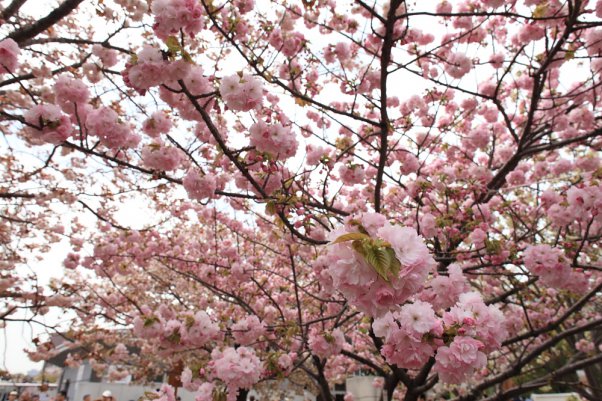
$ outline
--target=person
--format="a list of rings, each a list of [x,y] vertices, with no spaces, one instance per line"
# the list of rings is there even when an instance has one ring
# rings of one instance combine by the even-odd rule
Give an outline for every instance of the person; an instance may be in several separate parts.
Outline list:
[[[83,401],[92,401],[91,399],[91,395],[89,394],[85,394],[83,397]]]
[[[114,401],[112,394],[110,390],[105,390],[102,394],[102,400],[105,401]]]
[[[39,388],[39,401],[49,401],[50,399],[50,397],[48,393],[49,387],[47,383],[42,383]]]
[[[9,393],[8,400],[9,401],[16,401],[18,397],[18,392],[16,391],[12,391]]]
[[[22,392],[19,397],[19,401],[31,401],[31,395],[29,391],[30,390],[26,390]]]
[[[58,392],[54,399],[54,401],[67,401],[67,394],[65,390]]]

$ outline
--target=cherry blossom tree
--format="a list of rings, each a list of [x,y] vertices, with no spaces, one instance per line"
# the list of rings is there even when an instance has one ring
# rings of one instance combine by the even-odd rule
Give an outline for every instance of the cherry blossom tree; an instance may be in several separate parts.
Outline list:
[[[3,1],[0,49],[3,150],[1,228],[3,319],[9,321],[14,307],[31,308],[35,316],[57,306],[74,314],[66,335],[84,354],[71,354],[69,364],[88,357],[99,371],[113,365],[112,378],[134,373],[141,381],[150,372],[169,371],[201,401],[245,399],[249,388],[284,378],[313,388],[322,401],[333,401],[332,384],[361,369],[381,377],[387,399],[414,401],[426,393],[457,400],[508,400],[556,381],[592,400],[602,397],[593,373],[602,360],[600,251],[602,194],[600,89],[602,65],[602,1],[520,0],[424,1],[108,0],[93,2],[65,0],[39,9],[29,0]],[[69,245],[64,278],[43,289],[15,269],[58,243]],[[29,355],[37,360],[53,356],[52,343],[42,341]],[[167,384],[149,398],[174,401],[174,389]],[[576,379],[576,370],[585,370],[591,388]],[[10,292],[18,284],[29,290]]]

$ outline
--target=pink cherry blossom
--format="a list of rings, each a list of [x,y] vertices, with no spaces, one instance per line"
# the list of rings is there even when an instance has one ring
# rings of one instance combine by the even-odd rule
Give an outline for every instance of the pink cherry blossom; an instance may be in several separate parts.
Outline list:
[[[268,153],[275,157],[286,158],[294,156],[298,147],[298,143],[291,129],[280,124],[275,124],[269,125],[261,120],[250,127],[250,144],[255,147],[258,151]]]
[[[94,44],[92,48],[92,53],[96,56],[101,60],[104,67],[111,67],[115,65],[118,61],[117,52],[114,50],[103,46],[98,44]]]
[[[214,176],[201,174],[198,169],[190,169],[182,181],[183,185],[191,199],[201,200],[214,197],[217,184]]]
[[[237,74],[222,78],[220,89],[220,93],[226,104],[231,109],[237,111],[247,111],[258,108],[262,105],[263,95],[262,83],[258,78],[245,74],[241,76]]]
[[[325,358],[340,353],[345,343],[345,339],[343,333],[338,328],[330,332],[326,332],[313,328],[309,335],[309,346],[313,354],[321,358]]]
[[[524,252],[523,257],[524,263],[531,273],[540,276],[543,282],[553,287],[564,287],[567,283],[571,271],[567,260],[560,249],[550,247],[549,245],[541,244],[529,246]]]
[[[212,367],[216,377],[225,383],[230,392],[235,391],[240,388],[248,389],[258,382],[261,377],[262,370],[260,361],[253,349],[245,347],[239,347],[236,349],[228,347],[221,351],[216,349],[211,353],[212,363]]]
[[[144,121],[142,128],[145,133],[151,137],[155,138],[159,137],[160,134],[169,132],[172,126],[171,120],[166,116],[164,112],[156,111],[151,116],[151,117]]]
[[[144,165],[151,169],[159,171],[167,171],[174,170],[180,167],[184,157],[181,150],[172,146],[167,146],[161,142],[156,142],[144,147],[141,154]]]
[[[467,337],[458,336],[453,341],[449,347],[445,346],[438,349],[435,359],[434,371],[438,373],[441,380],[448,383],[459,383],[463,381],[477,370],[485,366],[486,360],[485,354],[481,352],[482,346],[481,342],[472,338]]]
[[[18,58],[20,54],[20,49],[17,43],[12,39],[8,38],[0,41],[0,74],[4,74],[10,72],[14,73],[18,66]]]
[[[24,114],[24,120],[32,126],[27,128],[27,131],[32,138],[44,142],[54,144],[58,144],[66,140],[71,136],[73,129],[71,122],[68,116],[62,113],[60,109],[54,105],[49,104],[47,105],[36,105]]]
[[[239,321],[232,325],[231,329],[233,337],[239,344],[244,345],[249,345],[258,340],[260,336],[264,335],[266,330],[265,325],[261,322],[257,316],[248,316],[244,319]]]
[[[57,80],[54,86],[54,90],[56,95],[56,100],[62,109],[64,111],[70,114],[74,114],[76,110],[82,120],[84,116],[84,104],[88,102],[89,96],[89,91],[84,82],[78,79],[70,77],[66,75],[61,75]]]
[[[472,67],[472,61],[465,55],[461,53],[452,53],[448,57],[444,66],[446,72],[453,78],[457,79],[461,78],[469,72]]]
[[[198,33],[203,27],[202,15],[203,11],[201,4],[192,0],[153,0],[151,7],[151,11],[155,17],[155,23],[152,27],[159,38],[164,39],[172,35],[177,35],[181,28],[188,34],[191,35]]]
[[[140,139],[140,137],[132,133],[127,125],[119,121],[119,117],[115,111],[107,107],[102,107],[88,113],[85,124],[88,130],[89,135],[97,136],[104,145],[113,149],[122,147],[126,148],[136,146]]]

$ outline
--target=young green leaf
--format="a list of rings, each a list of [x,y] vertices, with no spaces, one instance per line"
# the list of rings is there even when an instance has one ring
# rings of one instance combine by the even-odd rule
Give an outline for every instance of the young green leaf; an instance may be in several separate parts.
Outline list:
[[[356,232],[352,233],[350,233],[344,234],[340,236],[331,243],[332,244],[336,244],[349,241],[362,240],[367,239],[370,237],[367,235],[362,233]]]

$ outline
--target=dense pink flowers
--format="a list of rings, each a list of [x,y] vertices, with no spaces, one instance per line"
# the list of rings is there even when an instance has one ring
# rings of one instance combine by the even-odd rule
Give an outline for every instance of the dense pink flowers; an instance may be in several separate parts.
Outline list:
[[[20,53],[20,49],[18,45],[14,40],[9,38],[4,40],[0,41],[0,75],[4,73],[11,72],[15,72],[18,65],[18,57]]]
[[[328,266],[325,272],[330,278],[334,287],[343,294],[348,301],[359,309],[371,315],[376,316],[403,302],[421,290],[428,274],[433,269],[435,262],[421,238],[410,228],[391,225],[381,214],[367,213],[356,219],[349,218],[345,226],[336,231],[332,239],[347,233],[357,232],[359,225],[368,233],[371,238],[386,242],[390,245],[400,266],[398,273],[389,277],[389,282],[385,281],[366,260],[363,256],[353,249],[350,242],[344,242],[330,246],[327,254]]]
[[[177,109],[181,118],[188,120],[198,121],[202,120],[201,116],[189,99],[186,94],[181,92],[178,80],[182,80],[187,90],[194,96],[204,96],[200,104],[207,109],[211,109],[214,104],[214,100],[206,95],[214,92],[214,85],[203,73],[202,67],[188,63],[183,60],[178,61],[170,64],[169,71],[166,75],[168,79],[163,83],[168,87],[160,86],[159,93],[162,100],[172,107]]]
[[[76,110],[81,119],[85,114],[85,105],[89,99],[89,91],[84,82],[78,79],[70,77],[66,75],[61,75],[57,80],[54,86],[56,101],[60,106],[63,111],[70,114],[74,114]]]
[[[210,316],[204,311],[198,311],[192,316],[189,315],[185,317],[185,329],[182,339],[184,343],[196,346],[202,346],[218,337],[219,333],[219,326],[211,320]]]
[[[163,308],[156,314],[152,314],[147,307],[142,307],[146,314],[137,316],[133,319],[133,331],[135,335],[173,347],[185,346],[190,347],[198,347],[206,345],[209,342],[217,339],[219,334],[219,328],[217,324],[213,322],[208,314],[204,311],[199,311],[193,315],[190,313],[182,316],[178,319],[170,310]]]
[[[229,347],[222,351],[215,349],[211,354],[212,361],[211,366],[216,377],[225,383],[228,388],[229,397],[235,395],[237,390],[241,388],[248,389],[258,382],[263,371],[261,362],[253,349],[245,347],[239,347],[236,349]]]
[[[32,139],[38,139],[45,143],[58,144],[68,139],[72,133],[73,129],[71,122],[68,116],[62,113],[58,106],[49,104],[50,105],[37,105],[33,107],[24,114],[24,118],[26,122],[36,127],[28,127],[27,130],[30,134]]]
[[[184,159],[183,152],[178,148],[171,146],[167,146],[160,141],[144,146],[141,153],[143,163],[147,167],[153,170],[162,171],[169,171],[179,168]]]
[[[465,55],[461,53],[451,53],[447,59],[444,67],[446,72],[452,77],[457,79],[461,78],[469,72],[472,67],[472,61]]]
[[[186,78],[191,70],[192,64],[182,59],[176,61],[170,62],[164,59],[163,54],[160,49],[145,44],[142,49],[130,63],[126,64],[126,67],[122,74],[125,84],[143,95],[149,89],[168,81],[174,82],[178,80]],[[175,89],[178,86],[172,84]]]
[[[473,374],[475,370],[483,367],[486,361],[486,352],[491,352],[499,348],[507,335],[504,315],[494,306],[486,306],[478,292],[462,293],[455,306],[440,315],[436,314],[430,303],[419,301],[406,304],[396,311],[387,313],[375,319],[373,325],[374,335],[383,338],[382,354],[388,362],[403,368],[415,369],[420,367],[435,355],[434,369],[439,375],[442,381],[450,383],[459,383]]]
[[[149,136],[155,138],[159,136],[160,134],[169,132],[172,126],[172,122],[164,113],[160,111],[155,111],[151,116],[151,117],[145,120],[142,127],[143,131]]]
[[[553,287],[563,287],[567,285],[569,277],[571,274],[571,269],[566,258],[561,250],[542,243],[541,245],[533,245],[524,250],[523,259],[525,265],[531,273],[540,276],[541,280],[546,284]]]
[[[160,401],[176,401],[175,392],[173,388],[173,387],[167,384],[163,384],[159,390],[157,395],[159,396],[153,400]]]
[[[447,267],[448,272],[447,276],[443,275],[439,275],[432,280],[429,287],[421,294],[421,299],[425,300],[432,304],[436,311],[448,308],[455,304],[459,300],[459,296],[470,289],[468,282],[462,273],[462,269],[459,265],[453,264]]]
[[[169,36],[178,34],[181,28],[187,34],[192,35],[199,32],[203,27],[202,17],[203,9],[200,2],[193,0],[154,0],[151,6],[151,10],[155,17],[155,23],[153,26],[155,33],[158,37],[165,40]]]
[[[321,358],[326,358],[332,355],[335,355],[340,353],[345,343],[345,339],[342,330],[336,329],[331,332],[325,332],[322,330],[315,328],[309,333],[309,347],[313,354]]]
[[[449,311],[443,314],[443,320],[445,328],[457,328],[457,334],[466,336],[470,336],[482,341],[484,352],[490,352],[500,347],[503,340],[507,337],[508,333],[505,324],[505,319],[503,313],[499,310],[497,306],[485,304],[481,295],[476,292],[468,292],[460,295],[459,300]]]
[[[195,401],[213,401],[213,393],[215,386],[213,383],[209,382],[205,382],[200,385],[195,395]]]
[[[305,43],[305,39],[302,33],[298,32],[283,31],[280,29],[275,29],[271,34],[269,39],[269,43],[275,48],[280,51],[286,56],[291,58],[295,56],[303,47]]]
[[[395,312],[389,312],[374,321],[373,328],[375,335],[384,339],[384,343],[381,353],[388,362],[403,368],[417,368],[427,361],[433,355],[436,345],[422,339],[425,334],[431,331],[441,334],[442,329],[440,323],[437,319],[431,305],[425,302],[417,301],[411,304],[406,304],[399,310]]]
[[[223,78],[219,89],[220,93],[228,108],[237,111],[248,111],[260,107],[263,99],[263,88],[262,81],[255,77],[245,74],[241,76],[235,74]]]
[[[466,379],[477,370],[485,366],[486,362],[486,355],[481,351],[484,343],[469,337],[457,336],[450,345],[441,347],[437,350],[436,361],[433,370],[439,374],[439,378],[444,382],[451,383],[460,383]]]
[[[198,169],[191,169],[183,179],[182,183],[187,192],[188,196],[192,199],[201,200],[214,197],[215,191],[217,186],[215,177],[211,175],[203,175]]]
[[[258,151],[269,153],[270,155],[284,159],[294,156],[298,147],[298,143],[292,130],[278,123],[269,125],[261,120],[250,127],[250,142],[251,146],[255,146]]]
[[[265,334],[266,329],[264,324],[259,320],[257,316],[247,316],[245,319],[241,320],[231,326],[232,335],[236,342],[242,345],[249,345],[253,343],[259,339],[259,337]]]
[[[88,113],[85,124],[90,135],[97,136],[103,144],[109,148],[115,149],[122,147],[128,148],[136,146],[140,140],[139,136],[131,132],[129,126],[120,122],[117,114],[113,109],[106,107],[102,107]]]
[[[364,168],[360,165],[356,164],[340,164],[338,169],[339,175],[342,181],[346,184],[351,185],[355,184],[359,184],[363,182],[365,177],[365,172]]]
[[[118,63],[117,53],[115,50],[104,47],[96,43],[92,48],[92,53],[100,59],[104,67],[111,67]]]

